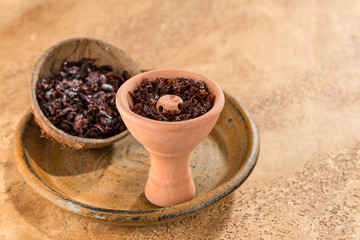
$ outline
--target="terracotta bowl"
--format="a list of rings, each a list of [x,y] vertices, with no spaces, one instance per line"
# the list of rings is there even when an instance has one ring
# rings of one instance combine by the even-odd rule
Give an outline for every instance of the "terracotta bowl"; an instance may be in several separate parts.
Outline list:
[[[154,70],[137,75],[131,78],[121,86],[117,93],[116,102],[119,111],[125,124],[134,137],[149,151],[151,158],[151,165],[148,178],[145,189],[145,194],[148,200],[158,206],[166,207],[182,203],[191,200],[196,193],[191,170],[189,163],[189,155],[194,149],[210,132],[214,126],[224,106],[224,95],[222,90],[217,83],[205,76],[197,73],[180,70]],[[140,85],[141,81],[146,78],[153,82],[157,78],[168,78],[173,79],[177,77],[184,77],[198,81],[204,81],[211,93],[215,95],[215,101],[213,107],[210,111],[199,117],[193,119],[175,122],[167,122],[154,120],[143,117],[131,111],[133,104],[132,97],[127,93],[133,90]],[[163,108],[170,109],[178,107],[179,97],[174,95],[165,95],[158,100],[157,105],[162,101]]]
[[[133,60],[128,55],[118,48],[106,42],[100,40],[88,38],[75,38],[60,42],[49,49],[40,57],[36,63],[32,76],[31,87],[31,96],[32,108],[36,122],[37,122],[46,136],[53,138],[64,145],[77,149],[90,148],[100,148],[110,145],[129,134],[128,129],[112,137],[104,139],[96,139],[79,137],[68,134],[54,126],[44,115],[39,106],[36,96],[36,83],[40,76],[50,76],[58,72],[61,64],[64,60],[71,61],[78,61],[84,57],[93,58],[97,58],[96,65],[109,65],[113,67],[115,73],[120,74],[125,70],[132,76],[140,73],[140,70]]]

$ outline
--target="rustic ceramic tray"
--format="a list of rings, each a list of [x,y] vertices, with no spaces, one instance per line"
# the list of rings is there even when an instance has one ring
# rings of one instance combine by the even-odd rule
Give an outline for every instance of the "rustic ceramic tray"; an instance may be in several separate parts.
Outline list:
[[[232,98],[226,95],[225,107],[215,127],[209,136],[198,145],[190,157],[190,162],[197,191],[195,198],[188,202],[171,207],[159,208],[153,205],[145,198],[144,191],[150,160],[148,152],[130,135],[111,146],[102,149],[84,150],[75,150],[64,147],[53,140],[42,137],[40,130],[34,121],[32,112],[28,112],[18,125],[15,137],[14,146],[15,160],[20,172],[28,184],[38,193],[60,207],[84,216],[104,221],[130,225],[156,223],[179,218],[198,211],[218,201],[240,186],[250,174],[256,163],[259,150],[259,138],[255,124],[245,109]]]

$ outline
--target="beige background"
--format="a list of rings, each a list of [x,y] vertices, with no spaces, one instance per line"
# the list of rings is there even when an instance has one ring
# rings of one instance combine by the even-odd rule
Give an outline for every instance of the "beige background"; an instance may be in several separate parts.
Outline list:
[[[245,0],[233,1],[94,1],[0,0],[0,180],[0,239],[252,239],[360,239],[360,5],[358,1],[329,1],[325,0],[291,1],[249,1]],[[63,210],[37,195],[22,179],[11,157],[14,132],[17,123],[29,107],[29,86],[32,69],[37,58],[48,48],[61,40],[78,36],[96,37],[111,42],[125,51],[144,69],[163,68],[187,69],[205,74],[218,81],[222,88],[242,103],[251,113],[259,127],[261,138],[261,150],[258,163],[253,173],[245,183],[226,199],[196,215],[171,223],[155,226],[129,228],[91,221]]]

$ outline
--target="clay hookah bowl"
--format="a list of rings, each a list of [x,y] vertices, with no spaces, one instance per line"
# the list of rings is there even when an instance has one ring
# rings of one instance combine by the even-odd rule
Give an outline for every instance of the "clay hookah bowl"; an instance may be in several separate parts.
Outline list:
[[[149,151],[151,158],[151,164],[145,189],[145,194],[148,200],[155,205],[164,207],[179,204],[191,200],[194,196],[196,191],[189,162],[189,155],[194,149],[210,132],[214,126],[224,106],[224,95],[222,90],[217,83],[205,76],[192,72],[180,70],[155,70],[136,75],[125,82],[120,88],[117,93],[116,100],[117,107],[125,124],[132,135]],[[205,114],[197,118],[175,122],[167,122],[154,120],[143,117],[131,111],[133,104],[132,97],[127,93],[138,87],[143,79],[146,78],[153,82],[156,78],[168,78],[172,79],[177,77],[184,77],[198,81],[203,80],[211,93],[215,95],[215,100],[213,108]],[[174,95],[165,95],[160,98],[157,105],[161,104],[163,108],[170,110],[176,108],[182,100],[178,97]]]

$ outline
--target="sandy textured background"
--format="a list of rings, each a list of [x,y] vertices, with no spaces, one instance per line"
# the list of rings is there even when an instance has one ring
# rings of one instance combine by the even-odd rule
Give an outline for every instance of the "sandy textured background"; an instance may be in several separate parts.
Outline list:
[[[304,239],[360,239],[360,5],[358,1],[327,1],[323,0],[293,1],[250,1],[244,0],[234,1],[94,1],[0,0],[0,157],[0,239]],[[226,199],[198,214],[176,222],[155,226],[128,228],[91,221],[62,210],[36,194],[25,184],[11,158],[12,150],[11,144],[16,125],[29,106],[29,92],[31,72],[36,60],[47,48],[64,39],[79,36],[98,37],[114,44],[126,51],[143,69],[164,68],[176,68],[192,70],[205,74],[218,81],[222,88],[246,106],[258,124],[261,136],[261,149],[259,161],[251,177],[237,190]]]

